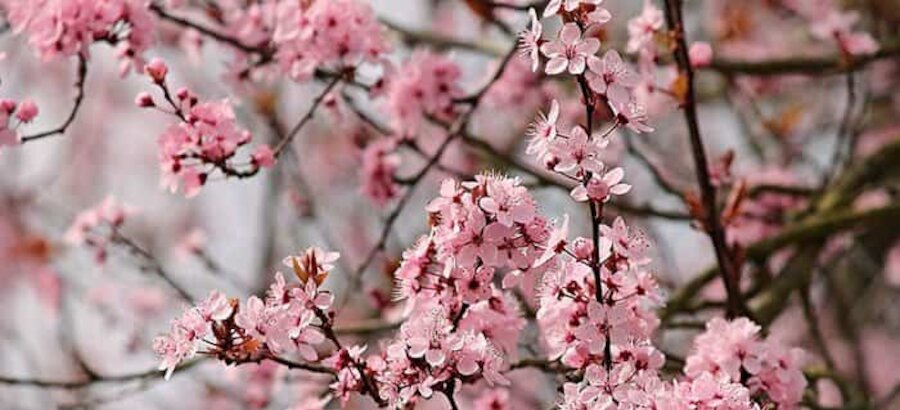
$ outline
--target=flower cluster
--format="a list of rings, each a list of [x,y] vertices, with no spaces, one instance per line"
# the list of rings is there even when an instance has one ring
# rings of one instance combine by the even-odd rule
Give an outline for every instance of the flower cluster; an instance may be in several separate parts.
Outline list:
[[[38,106],[29,98],[18,103],[12,100],[5,99],[0,101],[0,147],[18,145],[21,141],[21,137],[18,132],[18,128],[21,124],[31,122],[38,114]],[[11,121],[16,119],[16,122]]]
[[[436,301],[452,310],[459,310],[461,302],[470,305],[493,297],[493,280],[495,273],[517,276],[532,271],[531,266],[540,255],[548,234],[546,219],[537,214],[534,200],[518,180],[481,174],[475,181],[462,183],[448,178],[441,184],[440,195],[426,206],[434,225],[430,233],[420,239],[415,246],[405,252],[403,262],[395,274],[397,285],[395,291],[398,297],[410,300],[411,305],[427,305]]]
[[[274,56],[283,72],[295,80],[301,81],[311,78],[317,68],[326,67],[341,70],[354,67],[364,62],[375,63],[389,49],[381,33],[382,29],[371,8],[367,3],[359,0],[333,0],[331,1],[313,1],[308,6],[299,1],[280,1],[277,7],[277,22],[273,37],[277,51]]]
[[[529,130],[530,141],[526,152],[535,156],[548,168],[580,183],[571,193],[577,201],[607,202],[612,195],[623,195],[631,189],[629,185],[620,183],[625,173],[619,168],[607,169],[598,157],[608,143],[608,138],[620,125],[639,133],[652,131],[644,107],[636,101],[635,90],[640,78],[614,49],[600,56],[596,55],[600,47],[600,41],[591,34],[610,20],[609,12],[599,6],[602,1],[569,1],[551,3],[544,13],[545,17],[559,14],[564,23],[555,39],[543,40],[543,26],[533,11],[530,30],[522,34],[521,41],[523,52],[532,58],[534,67],[539,67],[541,54],[547,57],[545,72],[551,75],[565,73],[577,77],[589,113],[601,108],[598,103],[602,102],[612,112],[613,122],[608,129],[595,135],[593,130],[576,124],[568,133],[558,130],[559,104],[554,100],[548,113],[542,115]],[[588,118],[588,125],[592,124],[592,118]]]
[[[157,109],[177,117],[179,123],[168,126],[159,139],[159,157],[162,173],[162,185],[174,193],[180,187],[187,196],[196,195],[212,173],[217,170],[226,176],[243,177],[254,175],[261,167],[271,167],[275,161],[275,154],[265,143],[257,146],[244,170],[238,169],[233,161],[239,149],[252,141],[252,134],[238,125],[231,102],[226,99],[215,101],[201,101],[190,89],[182,88],[173,94],[166,83],[167,67],[161,60],[153,60],[146,67],[146,73],[161,90],[169,109],[159,106],[148,93],[140,93],[136,102],[140,107]]]
[[[204,301],[193,307],[186,308],[180,317],[173,320],[168,334],[158,337],[154,342],[154,349],[162,359],[160,366],[168,378],[179,364],[197,354],[204,346],[208,349],[201,352],[216,357],[228,363],[258,362],[285,354],[297,354],[307,361],[316,361],[320,359],[315,347],[326,340],[322,329],[332,325],[329,313],[333,300],[332,293],[319,288],[339,255],[316,248],[309,248],[302,255],[288,257],[284,264],[292,268],[299,280],[300,284],[288,284],[282,273],[278,272],[264,299],[252,295],[243,305],[214,290]]]
[[[415,403],[415,397],[430,398],[435,390],[445,390],[457,380],[472,381],[482,378],[492,384],[508,382],[501,372],[504,363],[500,352],[482,332],[459,331],[449,318],[446,310],[435,306],[427,313],[415,315],[403,325],[397,338],[385,347],[381,355],[368,359],[369,366],[376,372],[380,396],[388,401],[393,408],[403,408],[409,403]]]
[[[117,54],[122,61],[121,71],[124,73],[133,67],[139,71],[143,65],[142,54],[149,48],[153,41],[154,23],[146,0],[3,0],[0,4],[16,33],[26,32],[31,45],[43,59],[48,60],[61,56],[66,57],[76,55],[87,56],[91,45],[97,42],[107,42],[117,46]]]
[[[457,380],[471,381],[483,378],[491,383],[506,383],[502,375],[503,355],[515,355],[520,332],[525,324],[514,298],[494,284],[495,273],[516,277],[532,271],[531,266],[541,253],[541,245],[547,238],[546,221],[536,213],[535,202],[518,180],[493,176],[478,176],[474,181],[462,183],[448,179],[442,183],[440,195],[427,206],[433,225],[430,233],[420,238],[414,246],[405,252],[403,261],[395,274],[397,298],[406,300],[411,317],[402,327],[399,336],[376,358],[370,360],[379,381],[381,397],[398,406],[420,397],[429,398],[435,389],[445,389]]]
[[[458,83],[462,73],[459,66],[447,57],[424,50],[417,50],[402,66],[385,76],[385,110],[391,116],[395,130],[402,137],[411,137],[419,131],[423,121],[431,117],[441,120],[451,120],[456,113],[453,100],[462,96],[462,90]]]
[[[550,264],[539,288],[538,320],[551,360],[558,360],[567,367],[584,371],[583,381],[566,383],[558,404],[560,409],[609,408],[735,409],[748,410],[759,408],[753,398],[761,392],[780,408],[794,408],[807,384],[799,368],[801,352],[797,349],[788,351],[758,337],[759,328],[743,317],[730,323],[718,318],[709,322],[709,331],[695,340],[695,353],[688,358],[685,370],[686,380],[666,382],[659,375],[666,358],[652,343],[650,338],[659,323],[654,311],[663,301],[653,277],[646,270],[645,244],[643,238],[628,228],[620,218],[611,227],[602,226],[597,255],[590,254],[594,247],[589,239],[577,238],[570,244],[564,239],[565,223],[547,244],[555,255],[545,262]],[[592,269],[594,259],[599,262],[600,284],[598,289]]]
[[[685,375],[693,380],[710,374],[719,379],[725,379],[732,383],[742,383],[748,386],[753,395],[764,394],[768,400],[776,404],[783,409],[795,408],[800,401],[807,383],[800,366],[804,363],[805,354],[800,348],[789,349],[773,341],[762,339],[759,334],[760,327],[745,318],[740,318],[730,322],[720,318],[713,318],[707,323],[705,332],[694,339],[693,353],[686,359]]]
[[[361,183],[361,189],[363,193],[378,205],[383,206],[396,197],[400,189],[395,179],[395,173],[401,162],[400,156],[396,151],[396,142],[389,138],[383,138],[368,144],[362,154],[362,167],[360,171]]]
[[[85,245],[93,249],[95,261],[102,264],[107,260],[107,247],[115,238],[118,230],[124,223],[127,217],[134,214],[136,210],[130,206],[121,203],[110,195],[94,207],[80,212],[65,234],[66,241],[73,245]]]

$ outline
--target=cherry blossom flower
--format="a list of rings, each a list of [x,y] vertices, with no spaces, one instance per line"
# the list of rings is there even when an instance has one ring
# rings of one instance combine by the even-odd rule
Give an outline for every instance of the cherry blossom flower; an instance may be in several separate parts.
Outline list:
[[[363,153],[362,164],[360,174],[362,182],[361,187],[362,192],[380,206],[384,206],[398,195],[400,189],[395,180],[395,174],[401,162],[400,156],[395,152],[396,142],[391,139],[381,139],[368,145]]]
[[[401,136],[411,136],[417,132],[428,115],[444,120],[450,120],[455,115],[454,100],[462,96],[462,90],[458,83],[461,76],[460,68],[448,58],[425,50],[417,50],[399,69],[387,76],[384,93],[385,97],[385,111],[391,116],[393,124]]]
[[[647,124],[648,119],[646,109],[638,103],[630,102],[626,104],[618,103],[613,106],[613,110],[616,115],[616,119],[618,123],[624,125],[636,133],[641,133],[652,132],[654,129]]]
[[[272,168],[275,164],[275,154],[273,150],[266,144],[259,144],[255,149],[251,157],[252,163],[256,166],[264,168]]]
[[[324,279],[324,278],[334,267],[333,263],[337,261],[340,257],[340,253],[336,252],[329,252],[317,247],[310,247],[303,251],[301,255],[297,256],[289,256],[283,259],[282,264],[292,268],[300,280],[305,283],[311,278],[319,285]]]
[[[250,167],[246,169],[239,169],[234,160],[240,148],[250,143],[253,138],[252,134],[238,125],[231,101],[227,99],[216,101],[202,101],[192,92],[185,88],[179,89],[174,100],[165,81],[157,81],[155,76],[164,76],[165,70],[161,62],[154,61],[153,67],[148,67],[148,73],[158,87],[162,89],[171,110],[171,114],[179,121],[167,127],[158,139],[160,168],[162,172],[161,185],[174,193],[180,189],[189,197],[196,195],[208,179],[211,173],[217,170],[226,176],[250,176],[261,168],[274,165],[274,153],[265,145],[258,146],[255,152],[250,155]],[[147,108],[156,108],[155,103],[144,103],[145,98],[143,93],[139,98],[138,105]]]
[[[576,23],[566,23],[561,30],[558,39],[551,40],[541,46],[541,52],[549,58],[545,70],[547,74],[559,74],[566,71],[573,75],[582,74],[585,70],[587,59],[595,54],[600,49],[600,41],[594,37],[582,38],[581,30]]]
[[[154,348],[162,360],[160,367],[169,377],[178,364],[194,356],[201,348],[206,347],[205,353],[230,362],[257,361],[272,354],[295,353],[309,362],[320,360],[316,347],[327,340],[321,329],[332,325],[329,315],[333,300],[330,292],[320,289],[316,280],[307,280],[299,286],[288,287],[282,274],[278,272],[265,300],[252,295],[242,306],[235,300],[230,300],[218,291],[211,292],[208,298],[193,307],[186,308],[181,317],[172,321],[169,333],[156,338]],[[292,259],[292,267],[302,264],[310,275],[329,266],[337,256],[317,248],[309,248],[302,258]]]
[[[546,248],[539,258],[534,263],[535,267],[540,266],[547,262],[557,255],[561,254],[566,248],[568,237],[569,217],[566,213],[558,229],[554,229],[551,233],[550,237],[547,242]]]
[[[603,173],[601,177],[598,173],[593,174],[586,184],[581,184],[572,189],[570,194],[575,201],[583,202],[589,199],[593,201],[602,202],[608,201],[612,195],[624,195],[630,191],[632,185],[621,183],[624,176],[624,170],[619,167]]]
[[[557,139],[551,147],[551,151],[559,161],[554,168],[555,171],[563,173],[574,172],[574,175],[580,176],[587,172],[599,173],[603,170],[603,165],[599,158],[602,150],[607,144],[608,140],[590,138],[584,128],[580,126],[575,126],[567,138]]]
[[[539,158],[545,157],[549,151],[549,145],[557,138],[557,128],[556,124],[559,117],[560,108],[557,100],[552,100],[550,109],[547,114],[539,113],[538,119],[529,127],[528,134],[531,138],[525,152],[529,155],[535,155]]]
[[[689,51],[689,56],[690,62],[693,67],[705,67],[711,64],[713,56],[713,50],[709,43],[705,42],[696,42],[691,44]]]
[[[37,116],[39,111],[37,106],[33,100],[27,99],[19,103],[18,109],[15,114],[16,118],[23,123],[29,123]]]
[[[519,46],[521,54],[529,58],[532,64],[530,69],[537,72],[540,62],[540,48],[543,41],[542,37],[543,31],[543,27],[534,9],[529,9],[530,23],[530,29],[522,32],[520,35]]]
[[[629,40],[627,46],[628,53],[635,53],[643,49],[650,49],[655,40],[654,38],[664,24],[664,17],[662,11],[658,8],[649,0],[645,0],[641,14],[629,21],[628,26]]]
[[[591,58],[587,60],[589,70],[586,75],[590,87],[594,92],[606,96],[611,105],[622,104],[626,104],[632,100],[631,94],[631,90],[638,85],[639,79],[623,61],[618,52],[614,50],[610,50],[605,53],[602,58]]]
[[[561,10],[567,12],[572,12],[583,6],[591,6],[597,8],[604,0],[551,0],[547,5],[544,11],[544,18],[549,17],[560,13]]]
[[[21,143],[21,137],[18,131],[19,125],[31,122],[38,114],[38,106],[30,99],[26,99],[17,104],[14,100],[4,99],[0,101],[0,147],[7,146],[14,146]],[[15,118],[16,122],[11,121]]]

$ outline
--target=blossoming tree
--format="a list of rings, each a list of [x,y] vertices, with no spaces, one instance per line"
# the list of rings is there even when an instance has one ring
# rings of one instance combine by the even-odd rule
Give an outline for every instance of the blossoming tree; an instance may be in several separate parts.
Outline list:
[[[900,405],[900,316],[895,315],[900,288],[900,122],[900,16],[890,1],[778,0],[773,1],[471,0],[400,1],[332,0],[0,0],[5,29],[1,113],[0,260],[0,406],[15,408],[213,408],[293,409],[356,408],[544,409],[697,409],[895,408]]]

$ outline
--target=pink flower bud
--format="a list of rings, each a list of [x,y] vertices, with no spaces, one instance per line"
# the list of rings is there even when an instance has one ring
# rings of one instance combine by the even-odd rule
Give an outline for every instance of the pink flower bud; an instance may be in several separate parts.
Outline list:
[[[2,99],[4,100],[0,100],[0,110],[4,111],[5,113],[10,114],[15,111],[17,105],[15,101],[10,100],[6,99]]]
[[[188,99],[191,95],[191,92],[186,87],[182,87],[177,90],[176,95],[179,100],[184,100]]]
[[[152,97],[149,93],[145,92],[140,92],[137,96],[135,100],[136,106],[143,108],[154,107],[155,103]]]
[[[168,72],[168,68],[165,62],[159,58],[155,58],[145,67],[145,71],[153,80],[153,81],[160,84],[164,82]]]
[[[274,166],[275,162],[274,152],[272,150],[268,145],[264,144],[257,147],[255,151],[252,155],[252,159],[253,163],[260,167],[267,168]]]
[[[39,111],[37,106],[31,99],[26,99],[19,105],[19,109],[16,113],[16,117],[22,122],[30,122],[37,116]]]
[[[709,43],[705,42],[694,42],[689,49],[689,57],[692,67],[705,67],[711,64],[713,56],[713,51]]]

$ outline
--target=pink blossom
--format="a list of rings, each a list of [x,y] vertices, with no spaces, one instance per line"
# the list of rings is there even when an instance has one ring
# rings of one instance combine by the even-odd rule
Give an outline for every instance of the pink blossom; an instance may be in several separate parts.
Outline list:
[[[549,17],[560,13],[560,11],[573,12],[583,5],[589,5],[598,8],[603,1],[604,0],[550,0],[544,11],[544,18]]]
[[[551,147],[551,151],[558,160],[554,170],[563,173],[571,173],[576,176],[581,176],[588,172],[598,173],[602,171],[603,165],[599,158],[602,150],[608,143],[606,139],[593,138],[589,137],[585,129],[580,126],[575,126],[568,137],[557,139]]]
[[[535,155],[541,158],[545,157],[549,152],[550,144],[557,138],[557,128],[556,124],[558,120],[560,109],[557,101],[553,100],[548,114],[540,113],[538,118],[529,128],[527,133],[530,137],[529,143],[526,149],[527,155]]]
[[[559,228],[553,230],[547,242],[546,247],[541,255],[534,263],[535,267],[540,266],[547,262],[557,255],[558,255],[565,251],[568,239],[569,215],[565,214]]]
[[[643,49],[652,48],[657,33],[662,29],[664,22],[664,17],[662,11],[654,5],[652,1],[648,0],[644,0],[644,5],[641,14],[634,18],[628,21],[628,26],[629,40],[627,46],[628,53],[635,53]]]
[[[624,195],[630,191],[632,185],[621,183],[624,176],[624,170],[621,168],[615,168],[607,172],[603,172],[601,177],[595,173],[591,177],[586,184],[581,184],[572,189],[570,194],[575,201],[583,202],[589,199],[593,201],[602,202],[608,201],[612,195]]]
[[[728,322],[720,318],[714,318],[707,323],[707,331],[694,339],[694,352],[687,358],[684,371],[688,377],[697,378],[720,376],[736,384],[745,378],[744,373],[749,375],[748,385],[752,392],[764,391],[770,400],[785,408],[793,408],[802,398],[807,383],[801,368],[804,358],[803,350],[796,349],[786,349],[774,342],[762,339],[759,334],[760,328],[745,317]]]
[[[428,115],[444,120],[449,120],[455,115],[454,100],[462,96],[462,90],[458,83],[461,76],[460,68],[448,58],[425,50],[417,50],[398,70],[387,76],[385,90],[385,110],[389,114],[396,129],[403,136],[411,136],[417,132]]]
[[[705,67],[711,64],[713,56],[713,50],[709,43],[705,42],[695,42],[690,45],[689,54],[690,62],[693,67]]]
[[[396,143],[393,139],[384,138],[371,143],[363,150],[362,165],[360,170],[361,186],[362,192],[378,205],[382,207],[399,194],[400,188],[396,182],[395,174],[402,160],[396,150]]]
[[[254,152],[251,156],[253,163],[258,166],[264,168],[270,168],[274,166],[275,162],[275,154],[271,148],[266,144],[262,144],[256,147]]]
[[[617,103],[612,107],[618,123],[624,125],[636,133],[641,133],[652,132],[654,129],[647,124],[648,119],[646,109],[641,105],[634,102],[630,102],[626,104]]]
[[[638,78],[623,61],[618,52],[614,50],[610,50],[605,53],[602,58],[589,58],[587,62],[589,69],[586,75],[590,88],[597,93],[606,96],[611,105],[622,104],[626,104],[632,100],[631,91],[638,83]]]
[[[38,108],[34,101],[30,99],[26,99],[20,103],[16,112],[16,118],[20,121],[24,123],[31,122],[38,114]]]
[[[158,58],[154,58],[144,68],[147,75],[155,82],[161,85],[165,80],[169,70],[167,64],[163,60]]]
[[[270,163],[267,148],[259,148],[251,157],[252,170],[241,170],[233,163],[239,148],[247,145],[253,138],[251,134],[238,126],[232,105],[229,100],[209,101],[200,101],[190,90],[182,89],[177,92],[177,101],[169,100],[173,115],[180,121],[167,127],[158,139],[160,167],[162,171],[161,185],[174,193],[180,187],[187,197],[197,194],[202,186],[206,183],[211,172],[218,170],[227,176],[241,175],[254,172],[260,167]],[[163,88],[168,87],[164,84],[158,85]]]
[[[38,108],[34,102],[30,99],[26,99],[19,103],[8,99],[2,99],[0,102],[0,147],[19,145],[21,142],[21,137],[18,131],[19,125],[31,122],[38,114]],[[10,122],[14,117],[19,123]]]
[[[575,23],[567,23],[562,28],[557,39],[549,41],[541,46],[541,52],[549,58],[545,70],[547,74],[558,74],[567,70],[572,75],[582,74],[585,70],[587,59],[595,54],[600,49],[600,41],[593,37],[583,38],[581,30]]]
[[[529,9],[530,23],[530,29],[522,32],[519,41],[519,47],[522,54],[530,59],[532,64],[531,71],[537,71],[540,61],[539,51],[543,41],[542,37],[543,27],[536,14],[535,9]]]

